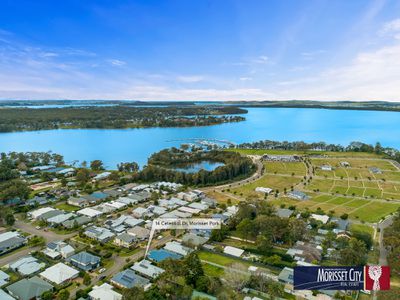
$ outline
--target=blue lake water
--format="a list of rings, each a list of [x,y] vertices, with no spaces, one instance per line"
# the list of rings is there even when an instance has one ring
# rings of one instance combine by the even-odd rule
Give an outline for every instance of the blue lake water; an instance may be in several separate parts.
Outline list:
[[[188,165],[184,167],[174,168],[174,170],[175,170],[187,173],[196,173],[201,170],[212,171],[218,167],[224,165],[223,163],[206,161],[204,161],[197,163]]]
[[[262,140],[293,141],[303,140],[307,142],[314,142],[323,141],[330,143],[347,144],[352,141],[360,141],[368,143],[380,142],[385,146],[400,148],[400,113],[396,112],[365,111],[286,108],[249,108],[249,113],[245,115],[247,121],[236,123],[230,123],[205,127],[171,128],[121,129],[84,129],[52,130],[29,132],[0,133],[0,152],[19,151],[51,151],[62,154],[67,162],[100,159],[109,167],[114,167],[120,162],[136,161],[141,165],[146,164],[149,155],[161,149],[173,146],[179,146],[185,139],[196,138],[205,138],[227,140],[237,143]]]

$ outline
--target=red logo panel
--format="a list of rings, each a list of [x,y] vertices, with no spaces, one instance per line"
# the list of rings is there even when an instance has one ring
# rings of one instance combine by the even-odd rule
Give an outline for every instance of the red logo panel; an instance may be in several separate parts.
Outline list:
[[[365,278],[364,287],[365,290],[389,290],[390,288],[390,267],[388,266],[365,266],[364,269],[364,274]]]

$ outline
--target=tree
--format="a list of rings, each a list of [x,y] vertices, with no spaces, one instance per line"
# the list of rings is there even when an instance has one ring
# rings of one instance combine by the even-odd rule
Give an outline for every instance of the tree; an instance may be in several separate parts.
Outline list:
[[[51,291],[47,291],[45,292],[41,295],[41,299],[44,300],[52,300],[53,298],[53,292]]]
[[[69,291],[65,289],[61,290],[57,295],[57,300],[68,300],[70,295]]]
[[[290,219],[289,222],[289,227],[290,241],[293,243],[297,242],[296,241],[304,239],[304,237],[307,233],[307,225],[303,220],[299,219]]]
[[[90,286],[91,280],[90,274],[89,276],[86,272],[83,276],[83,283],[88,286],[89,284]]]
[[[90,177],[90,173],[88,169],[82,168],[83,169],[79,169],[76,175],[76,179],[79,183],[79,184],[83,185],[89,181]]]
[[[146,299],[144,290],[142,288],[138,287],[135,286],[135,287],[129,289],[125,289],[123,293],[123,300],[133,300],[131,299],[140,300],[144,300]]]
[[[257,229],[253,222],[252,221],[252,220],[245,218],[237,225],[236,229],[239,234],[242,238],[249,238],[251,239],[256,237],[257,233]]]
[[[230,286],[234,289],[238,291],[242,290],[242,288],[246,285],[250,278],[249,274],[247,272],[247,268],[242,264],[238,263],[234,263],[230,266],[230,270],[226,270],[224,273],[223,278],[227,283]]]
[[[202,267],[201,262],[197,254],[195,253],[191,253],[191,254],[187,256],[184,262],[185,262],[186,271],[185,280],[188,285],[190,285],[194,286],[196,282],[200,277],[204,275],[204,271]]]
[[[15,221],[14,215],[12,213],[8,213],[5,218],[5,221],[8,226],[10,226],[14,225]]]
[[[101,160],[93,160],[92,162],[91,160],[90,167],[93,171],[97,171],[104,170],[103,163]]]
[[[367,254],[367,250],[364,242],[359,240],[355,238],[351,238],[349,241],[348,247],[346,247],[340,250],[336,253],[338,257],[338,263],[342,265],[353,265],[360,266],[365,264],[366,262]]]
[[[259,235],[256,242],[257,248],[260,253],[267,254],[270,252],[273,246],[271,237],[266,235]]]

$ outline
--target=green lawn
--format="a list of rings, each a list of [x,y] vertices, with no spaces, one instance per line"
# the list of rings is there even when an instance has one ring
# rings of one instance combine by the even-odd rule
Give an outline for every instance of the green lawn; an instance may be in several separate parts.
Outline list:
[[[71,212],[75,211],[80,210],[80,208],[75,206],[70,205],[66,203],[61,203],[56,205],[55,204],[55,208],[69,212]]]
[[[400,203],[391,203],[377,202],[371,201],[371,203],[354,211],[350,213],[350,217],[356,218],[358,216],[359,219],[368,222],[376,222],[380,220],[382,218],[394,212],[400,207]]]

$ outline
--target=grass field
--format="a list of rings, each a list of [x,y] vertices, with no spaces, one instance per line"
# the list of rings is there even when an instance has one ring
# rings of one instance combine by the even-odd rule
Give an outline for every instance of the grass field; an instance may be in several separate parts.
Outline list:
[[[74,206],[64,203],[60,203],[62,204],[57,204],[55,207],[55,208],[69,212],[71,212],[79,210],[81,208]]]
[[[283,204],[287,206],[294,205],[299,209],[307,209],[314,211],[319,208],[327,213],[332,212],[338,216],[346,212],[352,218],[367,222],[376,222],[387,215],[397,210],[400,206],[400,171],[389,161],[375,154],[364,153],[332,152],[323,153],[310,151],[304,152],[298,151],[234,149],[244,155],[283,154],[289,155],[294,154],[318,154],[320,157],[308,157],[311,164],[309,171],[312,177],[307,176],[308,172],[303,162],[264,162],[265,174],[256,181],[225,191],[227,195],[234,195],[242,199],[253,197],[264,198],[264,194],[255,192],[255,187],[267,187],[280,192],[277,199],[272,195],[268,196],[268,201],[279,206]],[[292,187],[308,194],[311,198],[306,201],[298,201],[287,197],[283,190],[290,191]],[[329,165],[334,169],[330,171],[321,170],[321,165]],[[381,169],[382,174],[376,174],[370,171],[372,167]],[[305,186],[302,180],[306,174],[308,183]],[[342,162],[347,162],[349,166],[343,167]]]

